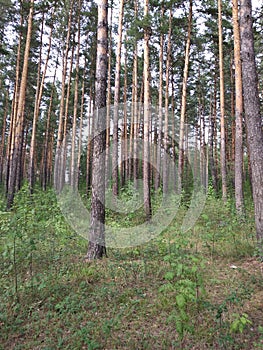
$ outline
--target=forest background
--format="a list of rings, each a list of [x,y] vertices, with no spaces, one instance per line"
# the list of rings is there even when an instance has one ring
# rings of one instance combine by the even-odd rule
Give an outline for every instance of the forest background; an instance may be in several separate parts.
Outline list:
[[[1,249],[1,306],[0,310],[1,348],[111,348],[205,348],[239,349],[262,348],[262,253],[263,171],[262,100],[263,96],[262,35],[263,5],[255,2],[251,13],[251,1],[183,1],[90,1],[1,1],[0,40],[0,117]],[[149,317],[155,321],[149,326]]]

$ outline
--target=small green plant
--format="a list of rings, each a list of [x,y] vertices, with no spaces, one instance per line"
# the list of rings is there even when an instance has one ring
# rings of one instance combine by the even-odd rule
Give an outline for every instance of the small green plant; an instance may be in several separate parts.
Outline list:
[[[230,332],[233,333],[243,333],[244,329],[248,326],[253,324],[252,323],[250,319],[249,319],[247,314],[245,313],[244,313],[241,315],[234,313],[232,316],[235,318],[233,322],[231,323],[230,328]]]
[[[174,324],[179,337],[180,346],[183,346],[184,339],[187,333],[191,334],[195,334],[195,322],[192,316],[192,313],[199,310],[201,298],[205,295],[205,290],[203,281],[202,270],[204,267],[204,259],[200,256],[188,252],[186,248],[189,246],[189,239],[185,236],[178,236],[178,241],[171,243],[169,239],[167,240],[168,250],[168,254],[164,256],[163,261],[169,265],[169,270],[165,272],[164,277],[167,283],[160,287],[159,291],[167,295],[171,295],[171,299],[175,294],[175,309],[170,314],[167,321]]]

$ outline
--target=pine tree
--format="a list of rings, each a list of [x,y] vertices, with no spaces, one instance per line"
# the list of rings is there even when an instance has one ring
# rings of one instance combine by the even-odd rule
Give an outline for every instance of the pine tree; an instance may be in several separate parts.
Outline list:
[[[95,97],[95,130],[93,152],[92,175],[91,221],[91,225],[89,235],[89,241],[87,255],[87,260],[91,260],[103,257],[106,253],[105,238],[105,158],[106,136],[106,104],[107,74],[108,60],[107,62],[108,46],[108,29],[107,14],[108,0],[100,0],[98,3],[98,20],[97,43],[97,57],[96,74]]]
[[[235,72],[235,136],[233,133],[232,137],[235,141],[235,155],[234,159],[235,165],[235,190],[236,210],[238,215],[242,216],[244,213],[244,207],[243,184],[243,131],[242,133],[243,125],[243,101],[242,82],[241,59],[241,51],[240,36],[238,14],[238,0],[233,0],[233,10],[232,8],[233,16],[234,44],[234,50]]]
[[[150,220],[152,213],[151,208],[150,185],[150,169],[149,165],[150,159],[150,149],[149,145],[150,139],[150,122],[151,114],[150,95],[150,91],[149,56],[150,55],[149,51],[150,29],[149,24],[147,24],[144,29],[144,117],[143,121],[144,125],[143,140],[144,140],[143,147],[143,176],[144,198],[144,207],[146,219],[147,221]],[[149,0],[144,0],[144,17],[147,22],[149,14]]]
[[[240,24],[241,46],[242,71],[244,100],[245,118],[247,133],[247,138],[251,167],[251,177],[255,214],[256,231],[260,256],[263,258],[263,164],[262,160],[263,148],[263,134],[262,123],[260,113],[260,107],[258,85],[258,80],[256,68],[254,46],[253,28],[252,9],[251,0],[241,0],[240,5]]]
[[[28,18],[27,23],[27,32],[25,48],[24,53],[23,65],[21,81],[19,90],[19,94],[16,113],[15,112],[14,117],[13,126],[14,126],[13,133],[14,146],[13,151],[10,155],[10,174],[8,180],[7,207],[7,208],[11,208],[14,198],[15,192],[19,189],[19,185],[21,180],[21,176],[22,156],[23,140],[24,126],[25,116],[24,112],[27,80],[28,76],[28,66],[32,33],[33,24],[34,6],[34,0],[30,0],[30,6]],[[18,86],[18,81],[16,83]]]

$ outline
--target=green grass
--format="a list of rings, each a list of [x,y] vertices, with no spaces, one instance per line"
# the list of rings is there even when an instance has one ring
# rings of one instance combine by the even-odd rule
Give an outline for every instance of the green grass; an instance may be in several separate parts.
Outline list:
[[[240,222],[235,218],[231,201],[225,207],[220,200],[209,198],[203,213],[193,229],[185,234],[179,233],[180,222],[186,210],[181,208],[176,220],[157,238],[140,247],[118,250],[108,249],[108,258],[88,263],[83,260],[88,243],[77,235],[68,227],[56,205],[55,195],[50,191],[45,194],[37,190],[33,198],[28,197],[26,190],[22,190],[18,195],[12,212],[2,212],[0,216],[1,227],[0,244],[0,349],[111,349],[263,349],[263,287],[262,264],[254,255],[255,247],[252,209],[248,209],[246,221]],[[130,216],[131,224],[137,223],[138,218]],[[114,215],[110,213],[109,221],[114,225]]]

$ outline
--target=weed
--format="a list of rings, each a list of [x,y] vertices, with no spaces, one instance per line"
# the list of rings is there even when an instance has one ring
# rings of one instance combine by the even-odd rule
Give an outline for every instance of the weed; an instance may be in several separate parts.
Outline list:
[[[87,264],[81,259],[86,249],[86,242],[69,228],[58,208],[55,194],[50,190],[44,193],[38,188],[31,197],[24,186],[17,197],[11,212],[0,212],[1,233],[0,238],[0,281],[1,285],[0,322],[0,342],[3,349],[78,349],[82,348],[93,349],[195,349],[262,349],[263,338],[261,300],[262,281],[261,262],[253,256],[255,246],[252,234],[252,215],[248,207],[246,221],[240,223],[235,217],[231,202],[225,208],[219,199],[209,196],[205,210],[194,228],[186,233],[180,232],[181,221],[187,209],[181,207],[176,218],[162,234],[143,246],[120,250],[108,248],[109,258]],[[109,211],[107,219],[111,225],[123,224],[126,217]],[[143,220],[140,207],[135,214],[130,214],[125,224],[131,226]],[[131,190],[127,189],[120,194],[127,201],[136,201]],[[158,195],[152,207],[159,208]],[[257,295],[257,303],[253,303],[253,295]],[[230,264],[235,264],[238,268],[230,269]],[[85,204],[89,206],[89,200],[85,198]]]

